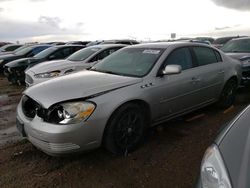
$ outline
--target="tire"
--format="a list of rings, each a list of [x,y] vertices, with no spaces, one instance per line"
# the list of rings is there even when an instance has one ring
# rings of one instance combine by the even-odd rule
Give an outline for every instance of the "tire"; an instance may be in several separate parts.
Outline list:
[[[104,145],[108,151],[109,151],[114,154],[120,155],[124,154],[125,155],[130,152],[135,150],[142,142],[144,138],[147,126],[146,118],[146,114],[144,114],[142,109],[141,109],[139,105],[131,103],[129,103],[122,106],[117,110],[115,112],[111,117],[108,123],[105,131],[104,140]]]
[[[232,106],[235,100],[237,88],[238,87],[237,85],[237,81],[233,79],[229,79],[231,80],[228,80],[224,87],[220,96],[220,98],[218,104],[219,107],[224,109],[229,107]]]

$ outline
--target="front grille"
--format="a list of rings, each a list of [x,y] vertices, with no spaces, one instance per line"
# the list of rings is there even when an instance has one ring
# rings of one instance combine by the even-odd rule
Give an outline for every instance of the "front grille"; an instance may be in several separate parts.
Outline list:
[[[25,76],[25,82],[29,84],[33,84],[33,80],[32,77],[27,74]]]
[[[40,104],[36,102],[36,101],[25,95],[22,99],[22,109],[25,116],[29,118],[33,118],[35,117],[37,113],[41,108]]]

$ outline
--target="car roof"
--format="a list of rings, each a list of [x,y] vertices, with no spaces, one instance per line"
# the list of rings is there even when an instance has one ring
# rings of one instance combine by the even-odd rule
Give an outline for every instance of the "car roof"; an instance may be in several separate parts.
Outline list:
[[[128,47],[130,48],[134,48],[132,47],[137,48],[161,48],[165,49],[169,47],[170,46],[182,47],[183,46],[198,46],[211,47],[211,46],[204,44],[196,42],[186,42],[180,41],[176,41],[174,42],[163,42],[151,43],[139,44],[131,46]]]
[[[232,41],[241,40],[250,40],[250,37],[242,37],[240,38],[236,38],[232,39]]]
[[[100,45],[95,45],[87,47],[88,48],[94,48],[94,47],[103,49],[115,47],[125,47],[129,45],[121,44],[98,44]]]
[[[85,45],[78,45],[75,44],[71,45],[53,45],[50,47],[58,48],[71,47],[85,47]]]

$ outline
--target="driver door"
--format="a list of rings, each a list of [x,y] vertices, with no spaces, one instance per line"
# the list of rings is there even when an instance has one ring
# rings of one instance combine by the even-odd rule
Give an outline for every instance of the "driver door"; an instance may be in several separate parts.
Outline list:
[[[197,73],[193,68],[194,67],[193,60],[190,49],[187,47],[183,47],[174,50],[166,59],[163,64],[163,68],[168,65],[172,65],[174,64],[182,66],[182,71],[180,74],[170,75],[165,75],[161,77],[157,77],[155,81],[156,88],[153,88],[159,97],[157,99],[161,110],[159,111],[158,116],[159,119],[163,119],[183,113],[191,109],[200,103],[199,97],[200,79]]]

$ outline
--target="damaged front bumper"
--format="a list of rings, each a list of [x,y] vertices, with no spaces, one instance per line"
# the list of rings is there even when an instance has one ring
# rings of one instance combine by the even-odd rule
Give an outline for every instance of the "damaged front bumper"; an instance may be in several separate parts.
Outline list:
[[[101,144],[102,137],[102,133],[97,131],[96,128],[97,126],[101,126],[99,121],[94,120],[92,121],[83,122],[78,124],[64,125],[59,125],[46,122],[41,118],[36,115],[33,119],[29,118],[25,116],[22,110],[22,106],[21,101],[17,108],[17,127],[20,133],[25,137],[35,146],[39,149],[48,154],[52,156],[58,156],[78,152],[82,151],[89,150],[99,147]]]

